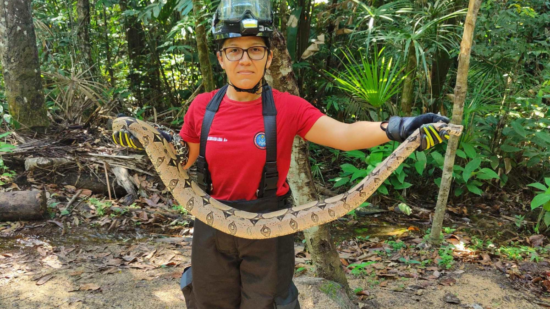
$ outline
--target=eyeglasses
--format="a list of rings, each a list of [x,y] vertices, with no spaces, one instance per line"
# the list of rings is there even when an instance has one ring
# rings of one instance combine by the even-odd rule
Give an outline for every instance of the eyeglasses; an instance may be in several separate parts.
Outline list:
[[[226,58],[230,61],[239,61],[243,58],[244,52],[247,52],[249,59],[254,60],[261,60],[265,57],[266,51],[270,51],[267,47],[263,46],[254,46],[247,49],[236,47],[232,47],[224,48],[220,51],[225,52]]]

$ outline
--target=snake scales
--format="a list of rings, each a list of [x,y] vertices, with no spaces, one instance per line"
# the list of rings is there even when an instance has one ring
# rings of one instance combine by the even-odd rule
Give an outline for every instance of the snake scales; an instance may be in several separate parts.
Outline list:
[[[363,180],[345,193],[320,201],[316,201],[290,208],[267,213],[254,213],[238,210],[223,204],[206,194],[196,183],[192,182],[188,174],[176,158],[175,151],[172,145],[151,125],[143,121],[128,117],[116,118],[113,124],[113,131],[125,129],[132,133],[143,145],[159,176],[178,202],[190,213],[203,222],[223,232],[239,237],[251,239],[264,239],[287,235],[335,220],[362,204],[420,144],[419,129],[404,142],[387,158],[380,164]],[[443,126],[450,135],[460,136],[463,126],[439,123],[433,126],[439,131]]]

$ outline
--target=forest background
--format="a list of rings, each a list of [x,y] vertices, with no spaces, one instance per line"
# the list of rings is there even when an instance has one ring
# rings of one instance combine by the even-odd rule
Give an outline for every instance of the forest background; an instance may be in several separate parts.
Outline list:
[[[5,38],[0,41],[3,74],[0,78],[0,109],[3,134],[2,151],[9,151],[8,132],[23,128],[68,127],[85,124],[102,109],[112,116],[120,113],[168,125],[177,130],[192,99],[199,93],[225,85],[225,77],[214,56],[215,46],[211,40],[210,19],[220,1],[180,0],[143,1],[135,0],[36,0],[7,2],[0,6],[0,12],[19,2],[24,6],[32,5],[32,24],[26,24],[24,38],[33,31],[38,55],[38,64],[23,55],[10,57]],[[463,25],[468,2],[458,0],[414,1],[343,1],[283,0],[273,2],[277,29],[285,39],[300,95],[329,116],[344,122],[364,120],[381,121],[392,115],[406,116],[429,112],[439,113],[451,117]],[[498,195],[515,204],[514,218],[518,227],[529,233],[548,234],[550,216],[550,2],[543,0],[493,1],[483,1],[478,15],[472,47],[466,99],[462,123],[465,128],[456,153],[450,200],[452,205]],[[372,204],[389,198],[400,203],[399,211],[406,213],[410,211],[409,203],[417,205],[435,204],[444,161],[444,144],[431,151],[415,153],[379,188]],[[309,144],[311,170],[316,182],[330,193],[339,193],[361,180],[396,148],[395,142],[370,149],[345,152]],[[15,62],[41,77],[28,77],[15,87],[8,84]],[[16,92],[33,94],[30,89],[39,90],[32,100],[16,100]],[[15,176],[14,172],[0,160],[5,180]],[[29,44],[25,38],[13,44]],[[7,30],[0,27],[0,36]]]
[[[44,107],[48,109],[49,121],[69,125],[84,123],[96,107],[117,102],[116,111],[151,120],[153,116],[178,128],[182,123],[185,112],[196,93],[224,85],[225,77],[215,59],[210,30],[210,19],[219,2],[182,0],[158,1],[65,1],[32,1],[33,22],[43,83]],[[404,116],[430,112],[451,116],[458,53],[466,2],[448,0],[375,2],[345,1],[319,2],[303,1],[274,1],[275,25],[285,36],[301,96],[333,118],[347,122],[362,120],[382,121],[393,115]],[[550,109],[550,3],[542,0],[522,1],[491,1],[482,2],[475,33],[468,79],[469,89],[465,104],[463,122],[465,129],[457,154],[459,158],[455,164],[452,196],[463,199],[465,195],[481,195],[486,191],[525,189],[527,184],[539,183],[530,187],[534,198],[542,190],[545,194],[532,206],[539,223],[550,224],[550,205],[544,177],[550,176]],[[359,181],[393,150],[393,144],[364,151],[342,152],[310,144],[312,174],[331,190]],[[444,163],[440,147],[436,152],[414,154],[377,193],[397,196],[414,183],[430,189],[425,192],[437,192],[438,172]],[[19,128],[18,119],[31,125],[43,125],[47,118],[33,106],[33,115],[40,115],[38,122],[11,116],[10,108],[16,111],[28,102],[15,102],[8,104],[4,89],[0,88],[2,123],[6,131]],[[207,48],[214,84],[204,83],[199,65],[199,48],[201,44]],[[204,30],[197,35],[198,24]]]

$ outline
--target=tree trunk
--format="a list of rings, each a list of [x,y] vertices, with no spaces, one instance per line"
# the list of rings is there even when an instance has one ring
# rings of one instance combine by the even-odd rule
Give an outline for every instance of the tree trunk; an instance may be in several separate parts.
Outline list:
[[[434,61],[431,72],[431,78],[432,97],[434,101],[433,108],[429,111],[436,113],[440,111],[441,100],[442,90],[445,84],[447,74],[453,62],[453,59],[451,59],[449,54],[443,49],[438,49],[436,53]]]
[[[212,65],[210,62],[207,42],[206,35],[206,31],[204,25],[204,18],[202,17],[203,11],[203,4],[201,0],[193,0],[193,9],[196,19],[196,39],[198,52],[199,56],[200,70],[201,70],[204,88],[207,93],[215,89],[215,85],[213,79]]]
[[[9,105],[10,113],[14,119],[24,126],[37,129],[49,126],[42,88],[41,74],[35,34],[32,17],[31,0],[20,0],[16,1],[0,1],[0,55],[2,63],[2,71],[6,90],[5,95]]]
[[[467,81],[471,49],[476,20],[477,16],[482,0],[470,0],[468,11],[466,18],[460,52],[456,83],[454,91],[454,96],[453,113],[451,123],[459,125],[462,123],[464,103],[467,91]],[[438,244],[441,242],[440,237],[447,202],[451,184],[455,155],[460,137],[455,136],[451,136],[447,147],[443,172],[439,194],[432,225],[430,237],[431,244]]]
[[[289,12],[288,9],[288,4],[286,0],[280,0],[279,12],[280,20],[280,26],[279,28],[281,33],[285,34],[287,25]]]
[[[304,231],[305,237],[316,269],[317,275],[326,279],[334,281],[340,284],[349,292],[349,285],[342,269],[340,260],[330,233],[330,226],[326,224],[321,226],[315,227]],[[311,173],[309,164],[307,143],[298,136],[294,140],[291,163],[288,180],[293,193],[294,202],[297,206],[317,199],[317,194]],[[282,33],[275,31],[272,42],[274,53],[273,61],[266,78],[273,87],[281,91],[285,91],[295,95],[299,95],[298,87],[295,76],[292,70],[292,62],[286,47],[286,43]]]
[[[92,59],[91,50],[90,38],[89,34],[90,26],[90,5],[89,0],[77,0],[78,28],[79,48],[83,59],[86,64],[90,69],[89,74],[97,78],[97,73],[98,71]]]
[[[0,221],[35,220],[39,220],[45,218],[47,214],[46,196],[45,196],[44,191],[16,191],[14,192],[4,192],[0,193]]]
[[[401,112],[406,116],[410,116],[412,111],[412,105],[414,97],[414,85],[417,63],[413,41],[409,46],[408,54],[407,59],[407,63],[405,71],[408,74],[403,83],[403,91],[401,101]]]
[[[143,79],[141,74],[142,68],[142,60],[145,47],[145,37],[140,21],[134,16],[126,16],[124,19],[124,26],[127,43],[130,68],[128,76],[130,84],[130,89],[135,95],[138,101],[142,102],[144,99],[144,95],[142,88]],[[123,12],[128,9],[128,4],[127,0],[120,0],[120,7]]]
[[[108,16],[107,11],[105,6],[104,5],[103,10],[104,27],[105,45],[106,49],[105,49],[107,61],[107,66],[106,68],[108,72],[110,79],[110,83],[113,88],[116,84],[116,80],[114,76],[114,72],[112,66],[111,54],[110,50],[109,35]]]

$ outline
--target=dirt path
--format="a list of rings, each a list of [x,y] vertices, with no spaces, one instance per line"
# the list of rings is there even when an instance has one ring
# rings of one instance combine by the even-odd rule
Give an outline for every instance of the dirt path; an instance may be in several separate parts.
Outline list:
[[[184,266],[189,263],[190,242],[179,239],[161,239],[142,234],[138,240],[135,235],[126,237],[120,235],[116,238],[80,237],[84,234],[94,232],[89,230],[72,231],[71,235],[58,235],[49,239],[27,236],[0,238],[0,308],[186,308],[179,287],[179,277]],[[504,275],[493,270],[481,270],[476,266],[468,266],[461,270],[439,274],[438,280],[426,280],[418,278],[398,278],[394,280],[387,280],[386,284],[374,283],[372,279],[349,276],[350,283],[353,289],[359,288],[365,291],[359,302],[360,308],[534,308],[541,308],[523,298],[525,293],[513,289]],[[295,278],[300,294],[300,301],[303,309],[348,308],[337,295],[342,293],[337,286],[304,275]]]

